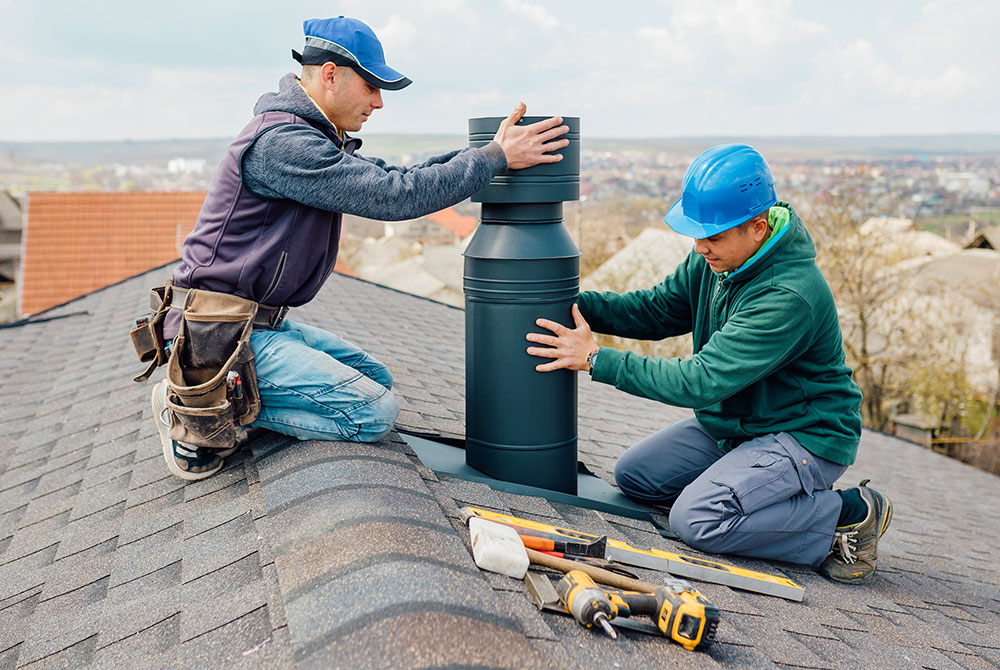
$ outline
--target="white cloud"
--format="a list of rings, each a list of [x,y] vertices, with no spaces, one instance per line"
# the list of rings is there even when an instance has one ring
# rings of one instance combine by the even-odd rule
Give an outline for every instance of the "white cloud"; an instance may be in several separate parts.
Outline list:
[[[868,40],[856,40],[851,43],[818,53],[815,59],[817,64],[815,82],[810,92],[827,104],[857,104],[863,101],[907,100],[916,101],[927,99],[959,99],[979,86],[978,78],[966,69],[953,65],[939,65],[933,69],[918,68],[916,72],[907,71],[906,66],[892,66],[878,47]]]
[[[440,99],[443,107],[461,110],[478,110],[484,110],[493,109],[501,103],[507,102],[497,86],[482,90],[457,93],[445,93]],[[473,114],[464,114],[468,117]]]
[[[1000,26],[1000,3],[994,1],[952,0],[945,2],[931,0],[924,5],[919,20],[911,25],[901,27],[884,46],[886,57],[895,63],[900,71],[916,79],[931,79],[944,86],[943,94],[951,96],[962,95],[975,85],[996,93],[998,89],[996,71],[998,62],[997,31]]]
[[[0,62],[12,63],[20,65],[29,62],[29,58],[26,52],[14,45],[0,41]],[[2,4],[4,0],[0,0],[0,8],[2,8]]]
[[[279,75],[293,68],[286,49],[301,44],[301,18],[344,13],[371,24],[383,42],[389,61],[417,84],[385,97],[386,105],[365,132],[463,132],[467,117],[505,114],[519,98],[529,104],[529,114],[580,114],[586,135],[595,137],[715,134],[853,134],[858,133],[1000,131],[1000,79],[995,76],[1000,3],[996,0],[930,0],[884,3],[844,3],[833,10],[791,0],[639,0],[615,6],[593,0],[505,0],[501,2],[435,0],[401,3],[397,0],[306,0],[298,15],[278,21],[259,2],[241,3],[241,38],[260,54],[256,65],[221,71],[206,44],[189,39],[183,50],[156,60],[170,65],[154,71],[86,39],[75,43],[72,69],[35,45],[91,32],[101,16],[76,13],[71,26],[66,11],[26,12],[34,3],[0,1],[0,84],[5,104],[0,107],[0,138],[38,138],[58,130],[67,139],[232,135],[245,122],[258,95],[275,87]],[[203,16],[206,36],[230,28],[225,10]],[[205,0],[176,0],[176,13],[195,12]],[[180,27],[169,27],[164,41],[179,44],[188,36]],[[46,0],[54,7],[75,7],[74,0]],[[143,3],[131,3],[137,15],[149,12]],[[236,0],[220,0],[220,6],[236,8]],[[40,80],[32,71],[49,73]]]
[[[388,58],[390,54],[398,57],[412,42],[418,31],[415,25],[409,21],[402,18],[396,14],[392,14],[385,25],[373,29],[381,42]]]
[[[757,58],[781,51],[787,52],[789,45],[820,38],[828,33],[828,29],[820,24],[795,16],[791,0],[730,0],[707,3],[697,0],[680,0],[674,4],[670,19],[661,36],[676,43],[676,47],[703,55],[721,52],[737,54],[752,50]]]
[[[3,138],[16,141],[62,140],[151,139],[175,137],[233,137],[250,118],[253,105],[264,90],[256,73],[240,70],[195,71],[186,69],[156,68],[142,73],[135,71],[136,77],[127,81],[124,86],[88,85],[72,87],[38,83],[18,87],[0,108],[0,127],[17,128],[18,136]],[[40,109],[40,113],[24,116],[23,109]],[[44,107],[38,108],[39,101],[44,101]]]
[[[641,62],[646,70],[661,70],[667,67],[689,67],[697,63],[698,59],[696,51],[688,47],[672,30],[665,27],[644,27],[636,30],[635,35],[646,49],[646,56]]]
[[[559,26],[560,22],[547,11],[542,5],[522,0],[504,0],[504,6],[511,11],[520,15],[526,18],[543,30],[550,30]]]
[[[782,49],[790,38],[794,41],[821,36],[828,31],[824,26],[795,16],[792,0],[732,0],[708,3],[695,0],[682,0],[676,5],[671,22],[680,39],[703,41],[706,47],[738,51],[744,46],[770,51]]]
[[[429,14],[434,15],[450,17],[461,17],[465,19],[470,18],[475,15],[467,0],[421,0],[420,5],[420,9]]]
[[[634,29],[634,42],[622,44],[622,48],[633,54],[628,60],[640,70],[642,83],[657,82],[661,88],[695,87],[699,89],[716,84],[730,84],[736,89],[750,90],[761,89],[794,64],[801,56],[790,55],[805,53],[818,41],[822,41],[829,32],[826,27],[798,16],[789,0],[723,0],[707,3],[696,0],[679,0],[670,4],[672,11],[660,21]]]

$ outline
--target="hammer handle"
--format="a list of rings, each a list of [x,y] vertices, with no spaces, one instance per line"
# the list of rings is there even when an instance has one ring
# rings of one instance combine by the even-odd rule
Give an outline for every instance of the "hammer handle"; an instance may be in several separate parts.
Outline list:
[[[558,570],[564,573],[574,570],[579,570],[584,572],[597,582],[623,590],[651,593],[655,590],[656,585],[646,582],[626,577],[598,567],[545,554],[526,547],[525,549],[531,563]]]

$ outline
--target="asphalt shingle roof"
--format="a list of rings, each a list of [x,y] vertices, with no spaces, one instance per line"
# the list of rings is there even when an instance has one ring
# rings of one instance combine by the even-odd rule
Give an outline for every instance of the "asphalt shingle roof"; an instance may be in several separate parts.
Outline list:
[[[0,668],[139,667],[387,668],[460,666],[510,668],[791,667],[994,668],[1000,666],[1000,479],[885,434],[865,432],[859,460],[841,481],[847,487],[866,476],[895,502],[895,520],[880,544],[880,571],[864,586],[835,585],[803,567],[723,556],[734,565],[787,575],[807,588],[801,604],[705,583],[698,587],[723,610],[716,643],[708,653],[689,652],[658,638],[624,632],[617,642],[578,626],[571,619],[535,610],[519,581],[477,570],[458,509],[468,503],[693,556],[698,552],[661,537],[649,523],[502,492],[481,484],[436,475],[425,467],[395,432],[377,445],[302,441],[264,431],[212,478],[187,484],[167,474],[149,410],[150,386],[130,382],[139,367],[125,333],[146,304],[146,289],[168,274],[161,268],[44,313],[44,319],[0,332]],[[464,435],[463,311],[336,274],[314,302],[291,316],[340,333],[386,362],[394,373],[401,407],[399,427],[457,437]],[[615,458],[625,447],[689,413],[622,393],[580,376],[580,458],[609,482]],[[655,582],[657,573],[639,570],[641,577]]]

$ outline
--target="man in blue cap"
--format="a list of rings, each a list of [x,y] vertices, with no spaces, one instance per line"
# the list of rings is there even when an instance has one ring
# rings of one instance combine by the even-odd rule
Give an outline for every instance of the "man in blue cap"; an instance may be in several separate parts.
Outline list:
[[[891,500],[862,483],[858,487],[834,491],[831,486],[855,460],[861,432],[860,394],[845,359],[834,297],[815,262],[815,247],[804,224],[790,204],[777,200],[770,168],[759,153],[747,145],[721,145],[700,154],[685,173],[682,196],[664,217],[671,229],[696,241],[693,250],[674,272],[653,288],[624,294],[583,292],[573,310],[574,329],[543,319],[537,323],[554,334],[528,333],[528,340],[548,347],[528,347],[529,354],[555,360],[536,366],[542,372],[563,368],[589,371],[592,378],[634,394],[695,410],[695,416],[666,428],[623,452],[616,465],[615,479],[623,493],[639,502],[670,507],[670,527],[689,545],[710,553],[728,553],[808,564],[835,581],[859,584],[877,569],[877,541],[892,520]],[[591,331],[653,341],[691,332],[695,351],[689,359],[651,358],[596,345]]]
[[[400,90],[412,82],[386,64],[381,44],[369,26],[350,17],[305,20],[305,47],[292,55],[302,66],[301,78],[289,73],[280,80],[278,92],[262,95],[254,109],[254,116],[228,150],[210,187],[195,228],[184,242],[181,259],[157,314],[162,332],[153,365],[167,363],[168,377],[153,389],[152,405],[169,472],[185,480],[203,479],[217,472],[234,448],[235,424],[262,427],[304,439],[376,441],[392,429],[398,410],[389,369],[360,348],[320,329],[283,318],[288,308],[310,302],[335,268],[343,212],[378,220],[410,220],[456,204],[487,185],[497,173],[562,159],[552,152],[569,144],[559,137],[568,130],[557,116],[531,125],[516,126],[526,109],[522,102],[500,126],[493,142],[483,147],[450,152],[412,167],[396,167],[356,153],[362,142],[346,134],[358,130],[382,104],[382,90]]]

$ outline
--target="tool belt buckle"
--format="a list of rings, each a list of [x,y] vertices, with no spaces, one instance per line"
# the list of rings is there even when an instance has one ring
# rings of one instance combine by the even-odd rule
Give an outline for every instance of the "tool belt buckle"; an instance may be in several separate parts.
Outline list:
[[[273,311],[271,317],[269,324],[270,327],[276,329],[281,325],[289,309],[289,306],[281,306]]]

